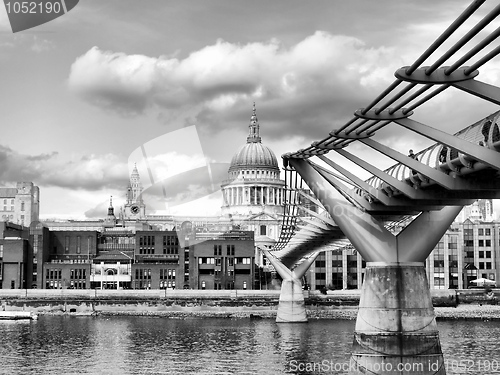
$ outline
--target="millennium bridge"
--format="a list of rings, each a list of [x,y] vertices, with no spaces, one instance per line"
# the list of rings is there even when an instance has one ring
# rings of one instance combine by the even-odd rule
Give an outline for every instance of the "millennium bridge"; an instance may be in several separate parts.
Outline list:
[[[356,323],[351,358],[352,374],[446,374],[424,262],[464,206],[480,198],[500,199],[500,131],[498,123],[500,112],[485,113],[473,124],[460,124],[450,133],[440,130],[440,124],[425,124],[416,120],[420,110],[425,114],[426,103],[439,100],[447,90],[459,90],[495,105],[500,105],[500,88],[479,80],[479,70],[489,64],[493,65],[500,50],[498,42],[500,5],[492,9],[472,27],[466,27],[467,22],[486,1],[473,2],[430,46],[416,61],[395,71],[395,80],[367,106],[354,111],[352,119],[304,149],[282,155],[287,189],[283,228],[278,243],[265,254],[283,279],[276,322],[307,322],[301,279],[320,252],[353,246],[367,262]],[[432,145],[416,153],[407,155],[376,140],[384,127],[410,137],[400,144],[411,144],[415,132]],[[385,170],[377,165],[373,152],[396,163]],[[355,169],[343,166],[346,160],[371,178],[360,178]],[[311,210],[307,203],[317,204],[320,210]],[[490,32],[488,26],[495,21],[498,27]],[[307,217],[298,219],[299,211],[305,212]],[[455,108],[442,108],[452,112]],[[373,153],[362,152],[368,148]]]

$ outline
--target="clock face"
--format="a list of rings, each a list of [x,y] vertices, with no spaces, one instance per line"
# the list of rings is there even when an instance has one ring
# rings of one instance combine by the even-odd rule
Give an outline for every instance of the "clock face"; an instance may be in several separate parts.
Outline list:
[[[138,214],[140,209],[139,208],[138,206],[134,205],[130,207],[130,211],[134,214]]]

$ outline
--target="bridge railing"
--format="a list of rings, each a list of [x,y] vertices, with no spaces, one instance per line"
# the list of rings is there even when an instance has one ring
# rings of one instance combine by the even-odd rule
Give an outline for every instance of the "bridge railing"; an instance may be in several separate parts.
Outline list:
[[[500,150],[500,129],[498,123],[500,120],[500,112],[497,112],[469,126],[454,134],[457,137],[476,144],[498,151]],[[467,163],[473,161],[465,155],[455,150],[438,143],[436,143],[416,153],[416,159],[422,163],[433,168],[445,171],[459,171],[465,162]],[[387,174],[402,181],[408,180],[412,174],[412,170],[400,162],[384,170]],[[375,188],[385,188],[385,183],[379,178],[374,176],[365,181]],[[356,189],[357,193],[361,193],[360,189]],[[424,179],[421,175],[419,178]]]

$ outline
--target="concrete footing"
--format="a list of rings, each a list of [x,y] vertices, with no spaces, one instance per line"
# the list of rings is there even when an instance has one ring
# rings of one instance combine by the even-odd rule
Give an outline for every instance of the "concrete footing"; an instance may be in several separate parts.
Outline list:
[[[367,264],[360,300],[359,310],[356,323],[351,361],[351,375],[364,374],[400,374],[417,375],[445,374],[444,363],[427,279],[423,263],[382,263],[372,262]]]
[[[295,323],[300,322],[308,322],[307,318],[301,281],[297,279],[285,279],[282,283],[277,313],[276,322],[280,323],[291,322]]]

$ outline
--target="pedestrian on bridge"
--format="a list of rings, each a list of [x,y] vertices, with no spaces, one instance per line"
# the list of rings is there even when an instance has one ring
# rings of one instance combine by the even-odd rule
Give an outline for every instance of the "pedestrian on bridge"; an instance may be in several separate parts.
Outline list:
[[[412,149],[410,149],[409,152],[408,157],[412,158],[413,159],[418,161],[418,159],[416,155],[414,153]],[[411,172],[414,175],[418,173],[416,171],[412,169]]]

